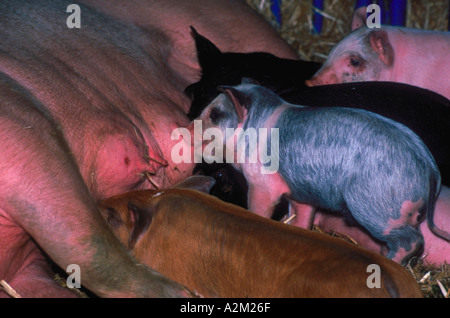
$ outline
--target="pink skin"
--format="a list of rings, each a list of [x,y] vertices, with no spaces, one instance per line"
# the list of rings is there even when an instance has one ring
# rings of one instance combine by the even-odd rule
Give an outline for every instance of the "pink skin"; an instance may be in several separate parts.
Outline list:
[[[424,200],[420,199],[416,202],[408,201],[403,202],[400,212],[400,217],[397,219],[390,219],[388,223],[388,227],[382,235],[388,235],[391,230],[405,225],[410,225],[416,228],[418,224],[419,212],[423,205],[423,201]]]
[[[168,57],[168,64],[179,77],[181,90],[191,83],[196,82],[200,79],[200,68],[197,61],[197,52],[189,30],[183,27],[192,25],[201,34],[209,39],[213,39],[218,48],[226,52],[240,52],[244,53],[259,51],[269,52],[279,57],[291,59],[298,59],[298,55],[286,42],[281,39],[273,28],[268,24],[255,12],[242,1],[238,0],[216,1],[201,0],[197,1],[136,0],[121,1],[100,0],[82,0],[81,3],[86,3],[123,21],[131,21],[142,27],[154,27],[163,31],[170,38],[172,45]],[[113,2],[121,2],[119,7]],[[251,34],[251,40],[247,36]]]
[[[312,86],[350,82],[373,81],[390,81],[404,83],[428,89],[450,98],[450,57],[448,53],[450,49],[450,34],[446,32],[429,31],[407,28],[384,26],[380,29],[370,29],[360,26],[365,25],[365,17],[358,11],[354,16],[353,25],[353,32],[336,45],[331,52],[327,60],[322,67],[306,84]]]
[[[373,237],[357,225],[351,226],[347,225],[343,217],[338,215],[324,212],[319,210],[316,214],[314,221],[315,224],[326,231],[335,232],[348,236],[354,240],[363,247],[381,254],[385,252],[384,244]],[[423,235],[425,244],[422,256],[423,260],[427,263],[437,266],[443,265],[445,262],[450,263],[450,243],[442,238],[434,234],[430,229],[425,220],[419,225],[420,230]],[[434,219],[436,226],[448,232],[450,229],[450,188],[443,185],[436,204],[434,215]]]
[[[290,194],[290,189],[282,177],[278,173],[266,174],[261,173],[261,165],[260,161],[256,164],[250,163],[239,163],[235,160],[233,166],[242,171],[249,185],[248,196],[248,209],[253,212],[264,217],[270,218],[276,205],[283,194]],[[274,126],[279,117],[285,109],[284,107],[279,107],[269,118],[266,123],[262,126],[269,129]],[[247,120],[247,110],[243,107],[239,105],[238,101],[233,101],[240,120],[239,128]],[[259,141],[260,146],[268,141],[261,138]],[[229,95],[233,98],[235,96]]]
[[[264,217],[270,218],[272,216],[275,206],[279,201],[280,197],[291,192],[286,183],[278,173],[263,175],[259,173],[260,165],[254,164],[248,164],[253,167],[244,169],[244,174],[249,184],[248,199],[248,209],[253,212]],[[250,175],[250,170],[254,170],[257,172]]]
[[[41,249],[58,265],[65,270],[69,264],[78,264],[81,269],[81,283],[101,297],[186,297],[194,295],[179,284],[136,262],[114,236],[101,218],[96,202],[100,199],[131,190],[170,186],[192,174],[193,164],[173,164],[170,159],[171,148],[177,143],[169,138],[174,128],[187,125],[186,113],[190,103],[183,91],[186,85],[198,79],[200,74],[189,26],[193,25],[225,50],[268,51],[284,57],[296,57],[292,51],[263,20],[237,2],[203,0],[199,1],[126,1],[126,11],[121,1],[118,7],[108,1],[84,1],[112,14],[117,20],[134,21],[147,29],[149,38],[140,36],[135,39],[152,59],[140,59],[124,54],[111,43],[101,47],[86,39],[82,32],[91,32],[87,27],[78,32],[58,33],[41,40],[37,31],[32,41],[8,44],[0,57],[0,71],[14,81],[6,82],[0,77],[0,136],[2,143],[0,166],[0,239],[0,279],[4,279],[24,297],[73,296],[65,293],[52,281],[42,255]],[[198,14],[197,7],[208,14]],[[192,10],[187,7],[187,2],[192,3]],[[52,24],[55,17],[47,19]],[[0,290],[1,297],[7,295]],[[41,109],[52,117],[44,115]]]
[[[14,290],[21,296],[44,297],[77,297],[70,289],[65,289],[56,285],[43,254],[31,237],[9,219],[5,218],[0,218],[0,227],[3,229],[0,232],[0,240],[3,244],[0,248],[0,255],[11,255],[9,262],[1,262],[0,267],[1,279],[7,282],[9,285],[14,286]],[[7,293],[3,291],[0,286],[0,298],[10,297]],[[8,228],[8,231],[3,231],[4,228]],[[38,290],[35,285],[39,286]]]
[[[288,223],[302,228],[308,229],[311,229],[315,216],[315,214],[317,210],[318,209],[310,205],[304,204],[299,203],[295,201],[290,201],[290,209],[292,209],[291,213],[295,214],[295,218],[291,221]]]

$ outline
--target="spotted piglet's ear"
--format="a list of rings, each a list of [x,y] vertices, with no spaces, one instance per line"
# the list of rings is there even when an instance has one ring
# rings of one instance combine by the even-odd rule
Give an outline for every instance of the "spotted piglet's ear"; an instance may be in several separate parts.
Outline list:
[[[233,104],[235,107],[236,112],[238,116],[238,119],[239,123],[242,123],[247,115],[247,111],[250,105],[250,102],[245,94],[241,92],[232,86],[220,86],[219,85],[218,90],[224,93],[225,93],[228,98]]]

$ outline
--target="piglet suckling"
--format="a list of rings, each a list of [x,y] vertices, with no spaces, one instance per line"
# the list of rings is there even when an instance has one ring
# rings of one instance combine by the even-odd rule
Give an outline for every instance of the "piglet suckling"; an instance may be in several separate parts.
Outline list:
[[[310,86],[340,83],[368,81],[389,81],[405,83],[432,90],[450,99],[450,36],[449,32],[432,31],[401,27],[386,26],[371,29],[365,26],[365,8],[361,8],[355,13],[352,25],[354,30],[335,46],[330,53],[327,60],[315,75],[305,83]]]
[[[101,213],[113,231],[134,257],[144,264],[183,284],[205,297],[348,297],[421,297],[421,291],[413,276],[401,266],[382,256],[339,239],[260,217],[244,209],[192,188],[183,184],[171,189],[134,191],[100,201]],[[212,178],[193,175],[188,182],[206,180],[207,190]],[[378,269],[378,278],[374,277],[373,265]]]

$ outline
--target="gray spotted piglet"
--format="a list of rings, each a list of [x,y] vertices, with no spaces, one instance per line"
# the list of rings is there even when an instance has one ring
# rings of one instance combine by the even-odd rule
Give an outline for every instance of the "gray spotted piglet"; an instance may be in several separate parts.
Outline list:
[[[289,199],[291,212],[295,212],[294,225],[306,228],[311,228],[316,207],[342,213],[368,230],[374,237],[387,243],[387,257],[403,264],[423,249],[423,237],[417,227],[426,215],[429,227],[448,239],[450,235],[434,227],[433,213],[440,186],[440,174],[432,156],[419,137],[402,124],[365,110],[345,108],[313,108],[289,104],[267,89],[257,85],[244,83],[238,86],[221,86],[222,93],[202,112],[201,117],[204,131],[210,128],[217,129],[223,133],[223,140],[227,153],[227,161],[243,173],[249,185],[248,198],[249,210],[265,217],[271,217],[275,206],[283,195]],[[239,161],[228,153],[231,147],[235,152],[238,146],[243,147],[244,160]],[[259,159],[252,164],[249,159],[254,151],[258,151]],[[257,139],[252,139],[248,132],[252,129],[257,132]],[[251,143],[256,141],[260,145],[264,143],[265,147],[252,147]],[[266,134],[261,133],[260,128],[266,128]]]

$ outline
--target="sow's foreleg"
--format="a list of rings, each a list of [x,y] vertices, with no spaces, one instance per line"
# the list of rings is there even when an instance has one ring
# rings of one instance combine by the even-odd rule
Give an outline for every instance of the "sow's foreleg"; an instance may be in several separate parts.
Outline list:
[[[40,247],[49,255],[51,259],[64,269],[70,264],[80,265],[81,275],[81,284],[100,296],[120,297],[125,296],[187,296],[191,295],[185,288],[133,260],[107,227],[81,176],[77,166],[64,140],[63,136],[43,106],[25,91],[13,83],[3,82],[0,86],[0,137],[2,144],[0,167],[0,199],[2,212],[31,235]]]

